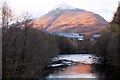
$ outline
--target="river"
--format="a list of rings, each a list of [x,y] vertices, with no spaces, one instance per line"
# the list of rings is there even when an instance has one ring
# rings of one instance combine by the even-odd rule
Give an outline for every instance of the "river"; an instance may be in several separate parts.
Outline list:
[[[46,77],[48,80],[52,78],[98,78],[98,74],[97,76],[96,71],[94,71],[94,65],[92,64],[99,64],[99,57],[96,56],[92,54],[67,54],[63,55],[60,55],[56,57],[53,58],[51,64],[48,66],[54,71],[51,73]],[[52,69],[53,68],[55,69]]]

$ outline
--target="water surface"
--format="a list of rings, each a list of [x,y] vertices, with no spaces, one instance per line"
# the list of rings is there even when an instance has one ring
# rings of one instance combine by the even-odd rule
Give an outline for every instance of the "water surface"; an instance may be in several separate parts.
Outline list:
[[[62,69],[54,72],[47,77],[48,79],[51,78],[97,78],[97,74],[95,73],[93,69],[94,65],[92,64],[97,64],[98,62],[99,57],[94,56],[96,55],[88,54],[67,54],[65,55],[60,55],[52,59],[54,61],[64,60],[73,61],[73,63],[76,62],[80,63],[78,64],[71,64],[71,62],[65,62],[70,65],[69,66]],[[52,64],[50,65],[54,67],[58,67],[64,64],[60,64],[60,63],[58,64]]]

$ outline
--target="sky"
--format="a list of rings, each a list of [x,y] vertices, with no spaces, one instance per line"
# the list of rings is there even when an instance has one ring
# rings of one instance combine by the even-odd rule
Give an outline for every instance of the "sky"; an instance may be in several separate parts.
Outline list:
[[[43,15],[51,10],[56,6],[60,4],[65,3],[72,6],[76,8],[84,9],[84,10],[93,12],[97,14],[98,14],[108,21],[111,21],[114,13],[115,13],[116,9],[117,9],[119,0],[6,0],[14,12],[18,15],[20,15],[25,12],[29,12],[34,18],[37,17],[41,17],[39,16]],[[0,2],[5,1],[5,0],[0,0]]]

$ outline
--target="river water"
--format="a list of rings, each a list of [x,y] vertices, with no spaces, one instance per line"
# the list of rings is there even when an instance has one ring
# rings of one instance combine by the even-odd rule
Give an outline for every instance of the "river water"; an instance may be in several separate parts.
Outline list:
[[[94,56],[96,55],[88,54],[68,54],[64,55],[60,55],[52,59],[53,63],[55,61],[61,61],[61,64],[60,62],[54,63],[49,66],[51,66],[55,68],[56,67],[58,67],[58,69],[59,70],[55,71],[47,76],[47,79],[56,78],[97,78],[97,74],[95,72],[93,68],[95,66],[92,64],[97,64],[99,63],[98,59],[99,61],[99,57]],[[67,65],[67,67],[63,67],[62,69],[59,69],[59,67],[62,68],[60,67],[65,65]],[[66,64],[63,64],[64,63]]]

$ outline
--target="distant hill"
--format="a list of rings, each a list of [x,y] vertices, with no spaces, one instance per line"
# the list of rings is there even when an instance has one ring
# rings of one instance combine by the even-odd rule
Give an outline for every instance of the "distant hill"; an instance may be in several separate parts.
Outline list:
[[[82,33],[86,35],[92,35],[94,33],[99,32],[107,27],[108,22],[103,18],[97,14],[96,14],[92,12],[87,11],[76,8],[74,8],[65,4],[61,4],[63,5],[60,5],[56,7],[52,10],[43,16],[34,20],[33,23],[34,27],[37,27],[46,31],[53,32],[68,32],[70,33],[75,32]]]

